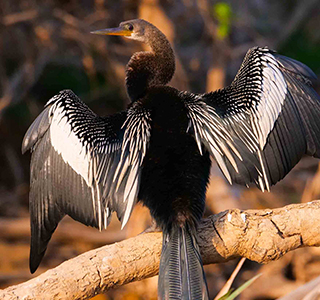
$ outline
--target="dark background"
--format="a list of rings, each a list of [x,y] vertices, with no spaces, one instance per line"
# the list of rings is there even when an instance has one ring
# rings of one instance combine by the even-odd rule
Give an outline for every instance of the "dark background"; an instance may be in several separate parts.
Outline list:
[[[245,53],[250,47],[267,45],[280,53],[301,61],[311,67],[316,74],[320,75],[320,0],[299,1],[233,0],[228,1],[194,0],[163,1],[149,0],[134,1],[80,0],[39,0],[0,0],[0,288],[21,282],[33,277],[71,257],[93,248],[138,234],[150,222],[147,210],[138,206],[126,227],[121,233],[118,221],[114,219],[107,231],[101,233],[67,218],[60,225],[50,244],[46,255],[38,271],[33,276],[28,271],[29,237],[28,191],[30,154],[22,156],[20,149],[24,133],[50,97],[65,88],[71,89],[98,114],[105,115],[124,109],[128,103],[124,86],[125,66],[133,52],[141,50],[144,45],[117,37],[104,37],[91,35],[89,31],[116,26],[123,20],[143,18],[153,23],[166,34],[174,47],[177,63],[177,72],[171,84],[177,88],[197,92],[211,91],[230,83],[238,69]],[[212,178],[207,197],[207,215],[229,208],[272,208],[319,198],[320,190],[320,175],[317,171],[318,159],[304,158],[288,176],[273,188],[271,193],[263,193],[254,188],[248,190],[242,187],[228,185],[215,165],[212,169]],[[263,273],[256,283],[241,295],[239,299],[275,299],[320,275],[320,249],[298,249],[278,261],[264,266],[247,261],[233,286],[238,286],[258,273]],[[110,291],[107,295],[99,295],[94,299],[156,299],[157,277]],[[213,299],[235,268],[236,261],[221,265],[206,266],[210,294]],[[320,93],[320,80],[315,83],[315,87]]]

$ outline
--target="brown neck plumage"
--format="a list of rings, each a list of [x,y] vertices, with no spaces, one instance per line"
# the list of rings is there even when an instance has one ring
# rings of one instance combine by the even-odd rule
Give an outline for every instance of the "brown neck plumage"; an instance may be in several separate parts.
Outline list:
[[[126,72],[126,85],[128,94],[132,101],[136,101],[145,96],[148,90],[151,86],[167,84],[173,77],[175,69],[175,60],[173,51],[169,43],[164,34],[151,24],[145,30],[144,42],[151,48],[151,51],[142,52],[138,52],[133,55],[127,65]]]

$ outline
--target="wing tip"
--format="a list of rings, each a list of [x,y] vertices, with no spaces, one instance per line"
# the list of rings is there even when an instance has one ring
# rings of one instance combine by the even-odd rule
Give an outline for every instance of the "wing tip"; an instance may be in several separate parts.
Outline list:
[[[316,74],[314,73],[312,69],[303,63],[292,58],[278,54],[273,55],[277,58],[277,59],[283,66],[285,68],[292,72],[303,75],[309,79],[314,81],[318,79]]]
[[[41,262],[44,255],[44,252],[40,254],[35,254],[32,246],[30,250],[29,265],[29,269],[31,274],[34,274],[38,268]]]
[[[50,109],[49,107],[45,107],[45,108],[37,117],[30,126],[25,134],[24,138],[23,139],[21,148],[22,154],[26,153],[27,151],[32,149],[39,139],[41,139],[50,126],[50,117],[49,115]]]
[[[38,267],[40,263],[34,263],[34,262],[30,260],[29,265],[30,273],[33,274],[35,273],[38,268]]]
[[[23,140],[21,148],[21,153],[24,155],[29,149],[30,151],[31,145],[30,147],[29,136],[25,136]]]

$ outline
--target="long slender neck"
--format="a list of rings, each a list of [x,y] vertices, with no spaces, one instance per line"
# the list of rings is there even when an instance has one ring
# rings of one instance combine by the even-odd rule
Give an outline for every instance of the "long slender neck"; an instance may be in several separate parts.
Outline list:
[[[144,97],[150,87],[156,85],[164,85],[169,82],[174,74],[175,68],[175,60],[173,51],[168,41],[162,32],[161,32],[155,27],[153,26],[148,28],[145,33],[144,41],[151,49],[151,51],[145,52],[138,52],[133,55],[127,65],[126,72],[126,85],[128,94],[132,101],[136,101],[141,98]]]

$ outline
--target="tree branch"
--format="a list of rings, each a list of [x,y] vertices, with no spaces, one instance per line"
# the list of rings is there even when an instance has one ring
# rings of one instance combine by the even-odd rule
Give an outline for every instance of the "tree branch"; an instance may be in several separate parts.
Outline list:
[[[302,247],[320,246],[320,200],[303,204],[296,204],[277,209],[239,211],[238,209],[229,210],[210,217],[203,220],[198,230],[201,253],[205,264],[224,262],[242,256],[260,263],[265,263],[279,258],[289,251]],[[161,247],[161,233],[146,233],[130,239],[87,252],[75,258],[68,260],[59,266],[44,273],[37,277],[19,285],[9,287],[0,291],[0,299],[87,299],[110,288],[156,275],[158,270]]]

